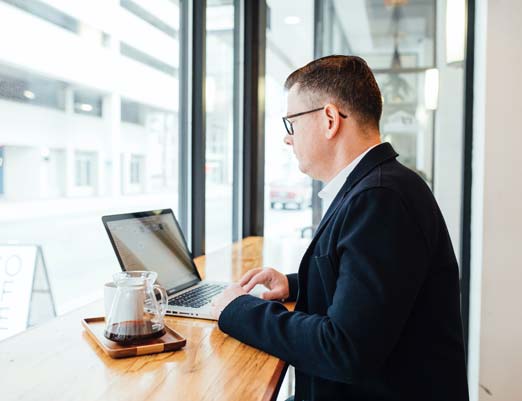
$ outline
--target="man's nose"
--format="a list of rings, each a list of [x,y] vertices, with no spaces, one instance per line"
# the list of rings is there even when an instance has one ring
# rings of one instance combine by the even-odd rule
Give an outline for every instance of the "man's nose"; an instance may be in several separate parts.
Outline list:
[[[284,139],[284,143],[287,145],[293,145],[293,138],[292,136],[287,134],[288,135],[285,135]]]

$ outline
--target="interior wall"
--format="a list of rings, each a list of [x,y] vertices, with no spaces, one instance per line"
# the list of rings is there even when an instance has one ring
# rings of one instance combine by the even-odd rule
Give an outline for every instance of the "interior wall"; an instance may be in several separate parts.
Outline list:
[[[520,121],[522,78],[520,67],[522,63],[522,49],[520,45],[522,4],[519,0],[476,0],[475,84],[472,208],[471,311],[470,332],[469,368],[471,400],[519,401],[522,395],[522,382],[519,377],[522,370],[522,323],[520,308],[522,301],[522,260],[519,252],[522,222],[522,180],[518,171],[521,158],[522,140]]]

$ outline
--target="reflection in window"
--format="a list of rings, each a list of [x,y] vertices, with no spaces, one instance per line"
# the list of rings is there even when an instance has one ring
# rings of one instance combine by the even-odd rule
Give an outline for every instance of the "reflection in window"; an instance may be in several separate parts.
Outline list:
[[[320,2],[323,13],[323,20],[321,36],[322,42],[321,51],[324,55],[335,54],[353,54],[364,58],[373,69],[428,68],[432,67],[435,62],[435,0],[399,1],[383,1],[367,0],[355,2],[348,8],[344,0],[325,0]]]
[[[363,57],[374,71],[383,96],[383,112],[380,128],[383,140],[391,143],[399,154],[399,160],[420,175],[431,185],[433,172],[433,114],[425,105],[425,72],[435,65],[435,0],[419,0],[414,3],[406,2],[377,2],[370,0],[359,2],[348,10],[340,0],[327,0],[322,3],[324,18],[322,34],[322,54],[353,54]]]
[[[430,186],[432,181],[433,124],[432,113],[426,109],[424,102],[425,87],[424,82],[425,73],[399,73],[391,72],[386,74],[376,74],[376,78],[380,87],[384,99],[383,110],[380,127],[383,140],[391,143],[399,154],[400,161],[408,167],[417,172]]]

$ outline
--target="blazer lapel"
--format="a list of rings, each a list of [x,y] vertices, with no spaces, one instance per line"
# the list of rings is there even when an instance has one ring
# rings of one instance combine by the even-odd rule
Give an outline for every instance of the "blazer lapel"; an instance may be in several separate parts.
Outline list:
[[[343,198],[357,183],[379,165],[389,160],[397,157],[398,155],[389,143],[385,142],[371,150],[359,163],[348,177],[333,201],[326,213],[323,217],[313,237],[317,237],[326,225],[340,205]]]

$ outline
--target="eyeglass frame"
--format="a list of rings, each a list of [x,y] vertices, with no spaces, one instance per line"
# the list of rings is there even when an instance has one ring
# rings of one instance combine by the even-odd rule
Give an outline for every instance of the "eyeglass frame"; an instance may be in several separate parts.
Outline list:
[[[293,122],[288,119],[293,118],[307,114],[318,111],[323,110],[325,106],[322,106],[322,107],[302,112],[293,114],[292,115],[284,116],[282,118],[285,128],[287,132],[290,136],[294,135]],[[343,118],[347,118],[347,115],[339,111],[339,115]]]

